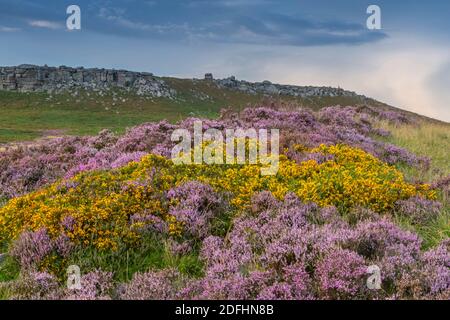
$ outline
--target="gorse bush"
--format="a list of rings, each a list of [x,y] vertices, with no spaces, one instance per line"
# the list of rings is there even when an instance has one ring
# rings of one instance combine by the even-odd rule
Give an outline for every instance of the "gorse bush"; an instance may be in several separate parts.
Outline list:
[[[139,239],[139,230],[159,218],[168,225],[168,232],[173,235],[181,235],[184,231],[196,235],[205,234],[206,219],[212,215],[201,201],[213,204],[216,199],[207,199],[208,191],[193,185],[187,185],[188,191],[199,195],[197,201],[189,204],[179,185],[184,182],[195,180],[205,183],[218,192],[230,194],[230,203],[238,210],[244,210],[249,206],[252,195],[257,192],[267,190],[280,200],[289,192],[296,193],[303,202],[314,202],[322,206],[336,206],[348,211],[355,206],[363,206],[382,213],[392,208],[397,201],[419,195],[431,199],[434,195],[427,185],[417,186],[406,183],[400,172],[361,150],[342,145],[328,147],[323,145],[311,152],[334,156],[333,159],[319,164],[314,159],[299,164],[281,155],[279,172],[272,176],[261,176],[258,165],[174,165],[170,159],[155,155],[146,156],[139,162],[135,162],[116,170],[87,172],[25,196],[12,199],[7,205],[0,209],[0,238],[2,242],[15,238],[24,231],[36,231],[45,228],[53,239],[66,234],[71,240],[84,245],[93,245],[100,249],[117,247],[117,241],[125,241],[131,244]],[[140,222],[129,218],[140,214]],[[180,203],[174,205],[173,198],[179,198]]]

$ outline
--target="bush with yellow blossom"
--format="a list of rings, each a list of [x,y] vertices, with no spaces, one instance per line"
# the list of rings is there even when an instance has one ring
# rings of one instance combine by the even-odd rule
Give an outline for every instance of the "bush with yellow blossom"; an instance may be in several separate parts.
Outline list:
[[[359,149],[344,145],[322,146],[308,151],[312,154],[320,154],[330,156],[329,160],[320,163],[315,160],[310,160],[298,163],[281,154],[278,174],[271,176],[260,175],[260,165],[174,165],[170,159],[151,154],[145,157],[139,162],[133,162],[119,169],[81,173],[70,180],[63,180],[37,192],[13,199],[0,210],[0,242],[5,243],[17,238],[19,234],[27,230],[35,231],[45,227],[51,237],[55,238],[64,233],[74,242],[85,246],[92,245],[99,249],[115,249],[120,240],[133,245],[139,238],[138,230],[145,222],[134,223],[130,217],[143,212],[167,222],[172,235],[177,236],[182,234],[182,228],[173,216],[169,214],[166,194],[170,189],[188,181],[195,180],[208,184],[216,191],[230,195],[230,202],[236,214],[248,207],[253,194],[260,191],[267,190],[280,200],[289,192],[296,193],[303,202],[314,202],[322,206],[335,206],[344,210],[357,206],[367,207],[376,212],[383,213],[391,209],[397,200],[406,199],[418,195],[431,199],[435,196],[426,185],[415,186],[404,181],[403,175],[393,167],[384,163],[373,156]],[[70,229],[63,222],[69,218],[75,221]]]

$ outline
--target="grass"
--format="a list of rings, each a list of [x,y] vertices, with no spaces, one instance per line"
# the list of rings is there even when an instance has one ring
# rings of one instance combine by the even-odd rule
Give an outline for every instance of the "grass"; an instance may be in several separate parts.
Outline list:
[[[406,167],[402,168],[406,176],[409,178],[419,179],[428,182],[450,175],[450,159],[449,155],[450,145],[450,125],[445,123],[431,122],[422,121],[416,125],[407,125],[395,126],[384,122],[380,123],[380,127],[389,130],[393,136],[386,138],[389,142],[406,149],[418,155],[429,157],[432,161],[430,170],[419,170]]]
[[[47,135],[47,131],[57,131],[61,134],[78,135],[91,135],[96,134],[103,129],[109,129],[117,133],[123,133],[125,129],[145,122],[164,120],[175,122],[189,116],[208,118],[218,117],[220,109],[231,106],[238,110],[250,104],[256,104],[267,98],[261,95],[254,95],[232,90],[219,88],[211,82],[199,80],[163,78],[169,86],[177,91],[177,99],[159,98],[143,98],[120,89],[108,91],[102,96],[84,91],[80,91],[76,97],[69,94],[50,95],[46,93],[23,93],[0,91],[0,144],[4,143],[30,140]],[[316,110],[328,105],[356,105],[362,102],[360,98],[346,97],[322,97],[306,98],[285,97],[276,99],[281,102],[290,103],[312,108]]]
[[[0,300],[9,300],[9,292],[8,288],[5,284],[10,281],[16,280],[19,276],[20,271],[20,267],[15,260],[8,256],[7,256],[4,261],[0,263]]]
[[[447,176],[450,174],[450,159],[449,155],[450,145],[450,124],[442,123],[435,121],[422,121],[416,124],[402,125],[398,126],[383,122],[379,123],[380,127],[391,132],[391,136],[383,140],[394,144],[404,148],[418,155],[429,157],[431,160],[431,167],[428,169],[414,168],[404,165],[398,167],[404,174],[406,178],[411,181],[422,181],[430,183]],[[396,218],[398,224],[404,228],[415,232],[419,234],[423,240],[423,248],[427,249],[435,246],[445,239],[450,238],[450,206],[447,192],[441,192],[437,198],[443,204],[443,208],[438,216],[433,220],[423,225],[415,225],[405,218]]]
[[[184,255],[176,255],[171,252],[167,239],[161,238],[152,233],[145,235],[138,246],[134,248],[121,247],[116,251],[108,251],[100,252],[94,249],[81,249],[71,256],[76,258],[69,261],[67,265],[78,265],[81,270],[91,270],[100,269],[104,271],[110,271],[114,273],[114,279],[119,282],[125,282],[131,280],[132,275],[137,272],[146,272],[150,270],[157,270],[169,268],[177,269],[181,273],[187,276],[194,277],[199,277],[202,275],[203,265],[199,259],[196,250],[191,253]],[[65,278],[65,265],[60,272],[61,279]]]

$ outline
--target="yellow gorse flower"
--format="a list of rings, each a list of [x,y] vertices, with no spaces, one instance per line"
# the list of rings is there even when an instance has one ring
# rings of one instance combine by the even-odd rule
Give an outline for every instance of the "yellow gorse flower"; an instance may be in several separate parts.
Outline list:
[[[397,200],[419,195],[429,198],[435,198],[434,194],[427,185],[415,186],[404,181],[403,175],[397,170],[362,150],[344,145],[321,146],[308,152],[332,155],[335,159],[319,163],[312,159],[299,164],[280,154],[279,170],[277,174],[272,176],[261,176],[260,166],[248,164],[242,165],[174,165],[170,159],[151,154],[146,156],[139,162],[133,162],[121,168],[108,171],[98,171],[81,173],[68,181],[61,181],[41,190],[12,200],[0,209],[0,244],[14,239],[25,230],[36,230],[45,227],[53,238],[64,232],[75,242],[86,245],[92,245],[100,249],[116,249],[119,240],[133,245],[139,238],[139,230],[145,226],[145,222],[132,222],[130,216],[144,212],[167,221],[171,235],[180,236],[184,227],[168,213],[168,205],[163,194],[171,188],[190,180],[197,180],[209,184],[218,192],[225,192],[230,194],[232,204],[238,212],[247,208],[254,193],[265,190],[271,191],[276,198],[283,199],[288,192],[292,192],[305,202],[315,202],[321,206],[335,206],[346,209],[356,206],[365,206],[379,213],[388,212]],[[62,223],[66,217],[73,217],[76,222],[71,230],[66,230]]]

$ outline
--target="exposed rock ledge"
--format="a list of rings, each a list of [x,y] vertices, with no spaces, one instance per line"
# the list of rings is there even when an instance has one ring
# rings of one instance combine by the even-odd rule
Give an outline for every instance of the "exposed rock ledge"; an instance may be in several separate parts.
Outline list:
[[[155,97],[174,97],[177,93],[167,86],[164,81],[156,77],[150,73],[108,69],[86,69],[82,67],[73,68],[64,66],[55,67],[28,65],[21,65],[14,67],[0,67],[0,89],[11,91],[28,92],[42,92],[57,93],[69,90],[71,91],[79,89],[90,90],[100,92],[116,87],[134,91],[139,95],[147,95]]]
[[[120,88],[142,96],[161,97],[173,99],[177,99],[177,92],[166,82],[161,78],[146,72],[136,72],[124,70],[89,68],[79,67],[75,68],[64,66],[56,67],[25,65],[6,67],[0,67],[0,90],[24,92],[38,92],[59,93],[68,91],[76,95],[80,89],[97,92],[101,94],[114,88]],[[268,81],[254,83],[237,79],[233,76],[225,79],[214,79],[212,73],[207,73],[204,80],[215,84],[221,88],[240,91],[249,94],[260,94],[274,96],[313,97],[332,97],[341,96],[366,98],[353,92],[339,88],[327,87],[303,86],[286,85],[274,84]]]

